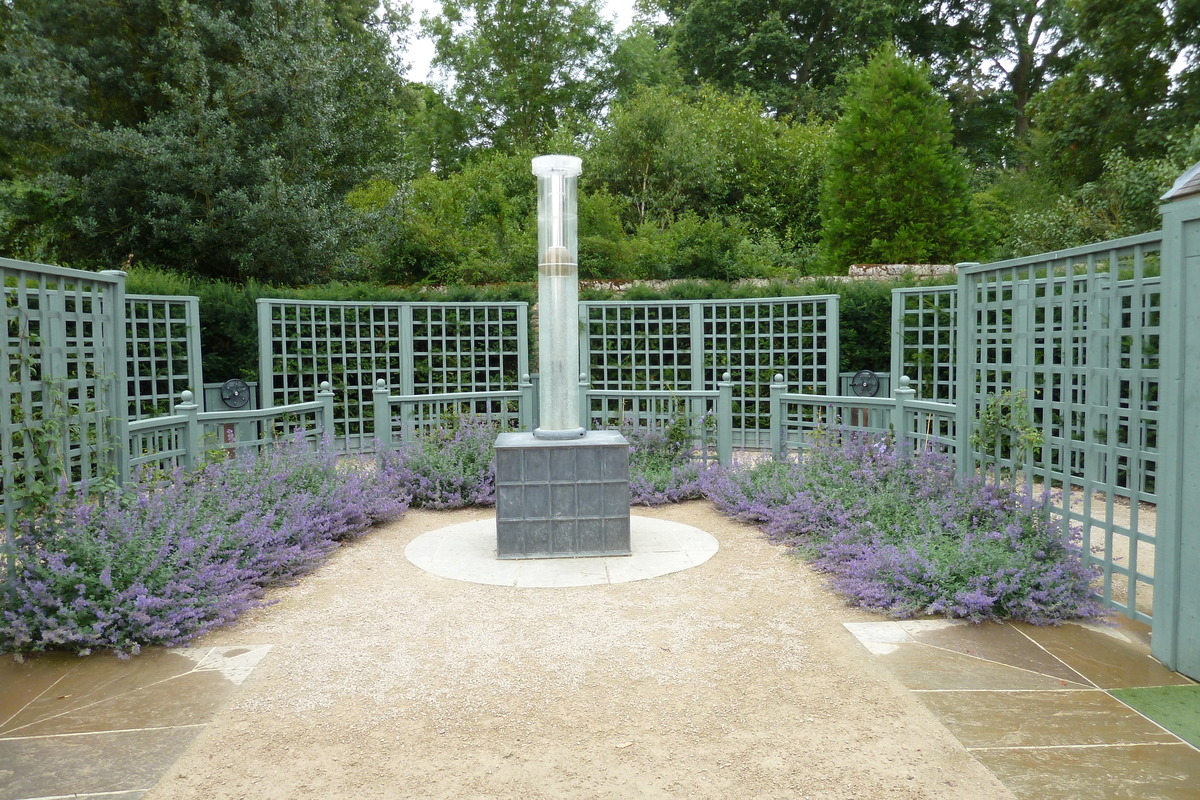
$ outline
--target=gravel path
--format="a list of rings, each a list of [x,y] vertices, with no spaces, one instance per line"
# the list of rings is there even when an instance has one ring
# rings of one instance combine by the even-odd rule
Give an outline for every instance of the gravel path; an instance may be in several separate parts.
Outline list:
[[[821,577],[763,540],[756,529],[727,520],[704,501],[634,512],[694,525],[717,536],[722,549],[703,566],[647,581],[565,589],[519,589],[462,583],[428,575],[405,560],[403,547],[420,533],[488,515],[489,511],[415,512],[341,550],[318,572],[272,596],[279,602],[197,642],[201,645],[272,645],[272,650],[230,702],[148,796],[148,800],[195,798],[729,798],[1013,798],[842,626],[843,622],[879,619],[851,607],[823,587]]]

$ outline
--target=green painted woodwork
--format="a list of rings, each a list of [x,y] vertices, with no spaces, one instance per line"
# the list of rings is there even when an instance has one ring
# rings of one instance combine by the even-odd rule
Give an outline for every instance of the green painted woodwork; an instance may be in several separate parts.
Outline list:
[[[772,410],[772,451],[779,455],[801,451],[812,443],[813,437],[819,429],[832,428],[894,436],[915,452],[931,449],[938,449],[953,456],[956,449],[956,410],[955,405],[916,400],[916,395],[907,376],[901,376],[892,397],[831,396],[788,392],[784,380],[772,382],[776,410]]]
[[[769,383],[775,373],[783,374],[788,384],[816,394],[837,392],[839,359],[839,299],[835,294],[803,297],[666,302],[660,301],[592,301],[580,303],[581,326],[580,371],[589,377],[593,389],[604,391],[714,391],[720,375],[728,371],[732,378],[733,444],[753,449],[769,444]],[[604,409],[588,409],[593,417]]]
[[[137,475],[139,470],[171,471],[177,468],[191,469],[206,459],[228,457],[241,450],[259,448],[298,437],[314,442],[332,430],[334,419],[334,395],[326,381],[317,391],[315,399],[307,402],[261,409],[202,411],[190,390],[184,390],[169,415],[128,422],[127,452],[130,474]]]
[[[11,543],[14,515],[29,497],[54,488],[61,477],[74,482],[116,478],[123,472],[126,411],[124,293],[124,274],[86,272],[0,258],[0,286],[4,287],[0,315],[0,500],[6,530],[5,545],[11,570]]]
[[[957,402],[958,470],[964,477],[978,472],[1052,489],[1051,510],[1082,530],[1085,558],[1102,568],[1104,602],[1135,619],[1151,620],[1148,599],[1156,582],[1151,554],[1157,535],[1141,518],[1140,503],[1156,503],[1159,437],[1160,323],[1162,294],[1158,275],[1161,235],[1149,234],[1023,259],[960,268],[958,285]],[[977,417],[989,398],[1006,391],[1024,392],[1032,425],[1040,434],[1043,444],[1021,458],[998,440],[991,452],[972,451],[968,443]]]
[[[258,300],[260,392],[265,407],[311,400],[316,382],[328,379],[338,397],[335,432],[339,444],[349,451],[372,451],[376,435],[372,394],[377,379],[403,396],[447,392],[488,392],[517,390],[520,377],[528,372],[528,312],[527,303],[403,303],[335,302],[264,299]]]
[[[126,295],[127,393],[130,420],[142,419],[169,414],[185,389],[199,394],[202,387],[199,327],[199,299],[193,296]]]
[[[1158,471],[1158,532],[1152,654],[1170,668],[1200,680],[1200,549],[1200,398],[1200,349],[1197,345],[1197,329],[1200,325],[1200,163],[1182,177],[1164,199],[1163,213],[1162,370],[1168,378],[1161,385],[1162,442]]]
[[[382,448],[389,449],[401,442],[412,441],[439,428],[446,428],[458,424],[460,420],[484,420],[496,426],[497,431],[533,430],[524,416],[529,400],[526,381],[516,389],[505,391],[445,392],[426,394],[392,395],[382,379],[378,379],[372,391],[373,413],[376,436]],[[388,420],[387,424],[380,424],[378,420]]]
[[[695,451],[703,463],[732,463],[732,383],[721,382],[716,390],[708,391],[675,391],[587,389],[584,393],[585,407],[591,409],[591,417],[586,427],[590,430],[665,430],[670,426],[681,424],[687,425]],[[723,416],[720,411],[722,390],[728,397],[728,406]],[[723,457],[723,447],[729,450]]]
[[[907,375],[919,399],[942,403],[955,403],[956,394],[957,286],[897,288],[892,291],[891,354],[891,376]]]

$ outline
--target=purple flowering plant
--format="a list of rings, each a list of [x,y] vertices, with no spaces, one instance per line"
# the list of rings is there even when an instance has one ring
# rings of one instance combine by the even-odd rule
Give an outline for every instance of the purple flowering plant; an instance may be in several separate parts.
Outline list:
[[[832,586],[856,604],[897,617],[937,614],[972,620],[1012,619],[1047,625],[1071,618],[1103,618],[1107,613],[1092,589],[1098,570],[1083,563],[1079,534],[1048,514],[1045,500],[1003,485],[973,481],[960,483],[947,456],[934,450],[914,455],[885,438],[841,431],[823,431],[801,460],[769,460],[708,474],[704,490],[719,508],[736,518],[759,525],[770,540],[785,545],[829,575]]]
[[[0,652],[66,649],[87,653],[94,648],[110,648],[122,656],[137,652],[146,645],[179,645],[261,604],[265,588],[283,584],[314,568],[341,542],[356,537],[377,522],[398,517],[408,508],[406,476],[360,459],[339,459],[328,441],[315,447],[299,439],[183,473],[146,475],[123,488],[98,494],[64,484],[39,512],[21,519],[16,539],[17,572],[0,599]]]
[[[464,419],[431,431],[414,442],[374,457],[338,456],[328,441],[315,447],[299,438],[264,450],[215,461],[189,473],[146,475],[121,489],[99,492],[63,485],[36,514],[24,516],[17,532],[17,573],[0,599],[0,652],[108,648],[127,656],[145,646],[181,644],[263,603],[264,591],[312,570],[340,545],[382,521],[397,518],[411,505],[438,509],[495,503],[494,424]],[[900,617],[934,613],[976,620],[1008,618],[1044,623],[1106,615],[1091,589],[1097,572],[1081,559],[1078,534],[1047,514],[1046,501],[995,483],[958,482],[951,462],[938,451],[912,455],[886,439],[839,431],[822,431],[802,459],[746,461],[729,469],[701,466],[689,439],[649,426],[629,428],[632,502],[650,505],[708,496],[723,513],[761,526],[768,538],[810,559],[851,602]]]
[[[381,451],[379,459],[384,469],[405,482],[408,487],[413,507],[443,509],[495,505],[495,440],[500,430],[495,423],[481,418],[452,418],[392,450]]]
[[[702,477],[706,470],[695,448],[695,434],[706,430],[707,417],[699,419],[694,427],[685,414],[681,413],[660,425],[641,424],[632,420],[624,420],[617,428],[629,443],[629,459],[631,500],[634,505],[655,506],[703,498]]]

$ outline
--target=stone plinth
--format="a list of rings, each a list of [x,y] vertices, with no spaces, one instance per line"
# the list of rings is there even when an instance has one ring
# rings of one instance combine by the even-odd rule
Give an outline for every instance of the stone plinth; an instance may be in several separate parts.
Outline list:
[[[593,431],[576,440],[537,439],[530,433],[501,433],[496,442],[497,557],[505,559],[630,555],[630,499],[627,439],[615,432]]]

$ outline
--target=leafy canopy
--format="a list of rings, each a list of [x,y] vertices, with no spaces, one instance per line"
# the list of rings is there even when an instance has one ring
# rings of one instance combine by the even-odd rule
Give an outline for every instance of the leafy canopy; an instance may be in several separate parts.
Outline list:
[[[443,0],[441,15],[425,16],[421,24],[436,46],[433,66],[443,71],[443,91],[451,108],[463,116],[470,144],[510,151],[523,146],[542,144],[564,121],[581,122],[595,119],[605,104],[610,83],[608,56],[613,47],[611,24],[604,19],[599,0]]]
[[[111,266],[143,260],[211,276],[296,282],[326,277],[339,262],[348,221],[343,195],[372,176],[390,171],[400,143],[399,106],[402,86],[388,38],[402,19],[375,16],[375,5],[359,0],[110,0],[21,0],[2,10],[0,69],[0,152],[11,157],[1,175],[10,204],[3,218],[13,232],[37,223],[51,205],[59,258]]]

